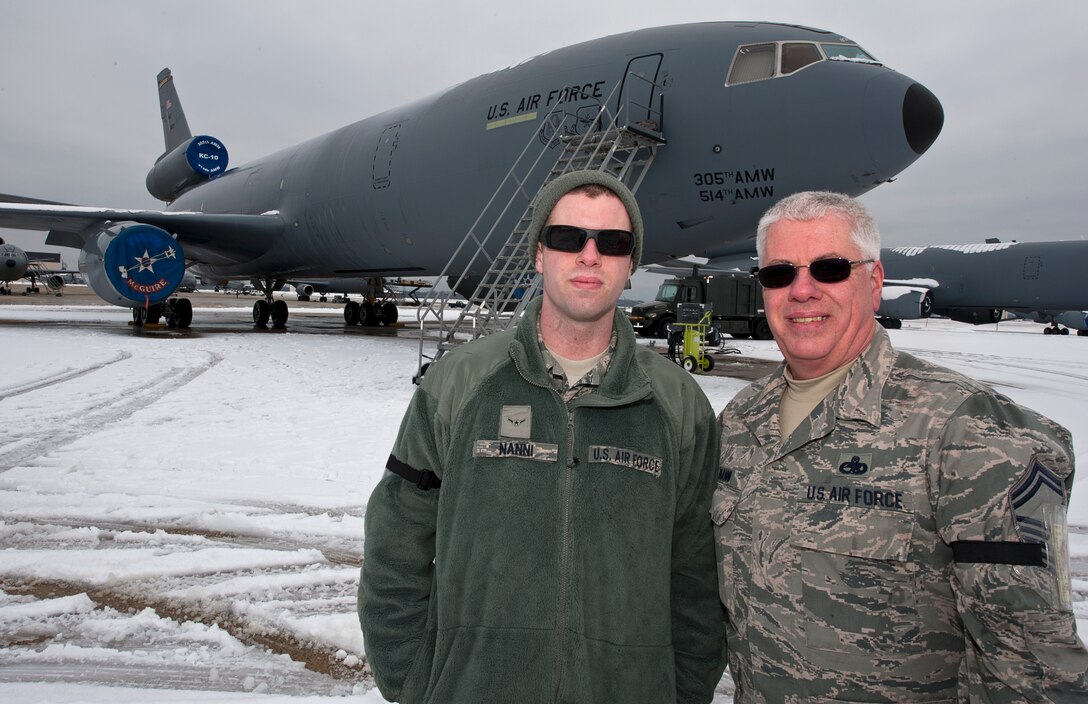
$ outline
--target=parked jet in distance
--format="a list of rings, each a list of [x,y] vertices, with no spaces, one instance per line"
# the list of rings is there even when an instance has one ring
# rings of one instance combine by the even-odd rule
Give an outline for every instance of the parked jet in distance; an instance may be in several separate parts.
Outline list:
[[[1040,242],[1003,242],[992,240],[982,243],[882,248],[881,259],[885,273],[883,301],[878,314],[886,325],[895,327],[898,321],[925,318],[934,314],[973,324],[996,323],[1007,313],[1016,317],[1052,324],[1048,334],[1062,324],[1082,331],[1085,326],[1083,310],[1088,310],[1088,288],[1083,283],[1084,272],[1088,270],[1088,241],[1079,240]],[[747,270],[757,265],[754,240],[724,244],[712,250],[712,257],[702,269],[706,272],[736,269]]]
[[[358,277],[424,276],[468,269],[469,252],[452,258],[456,248],[527,144],[549,154],[521,185],[530,194],[543,184],[562,149],[562,137],[586,133],[602,108],[653,137],[660,147],[637,192],[647,230],[643,260],[649,262],[704,252],[708,247],[747,236],[770,203],[800,189],[830,189],[858,195],[892,179],[930,147],[944,125],[941,104],[926,87],[883,65],[853,41],[827,31],[784,24],[717,22],[637,30],[561,48],[333,131],[229,171],[224,143],[206,135],[192,136],[168,68],[157,76],[166,150],[146,177],[149,192],[168,203],[164,211],[128,210],[42,204],[0,195],[0,227],[49,230],[48,243],[81,248],[80,267],[94,290],[108,302],[133,308],[137,324],[153,306],[163,306],[169,319],[187,324],[193,310],[185,298],[170,298],[188,261],[205,279],[249,279],[259,282],[265,297],[254,305],[254,321],[284,325],[288,304],[271,295],[288,280]],[[513,232],[521,212],[508,214],[498,229]],[[488,245],[493,257],[503,240]]]
[[[1054,334],[1069,335],[1069,329],[1076,329],[1078,336],[1088,336],[1088,311],[1053,311],[1039,310],[1041,311],[1009,312],[1010,317],[1046,324],[1049,326],[1043,329],[1044,334]]]
[[[1042,322],[1053,322],[1044,318],[1065,312],[1088,309],[1088,289],[1084,284],[1084,272],[1088,270],[1088,240],[1041,242],[1006,242],[990,241],[980,244],[885,248],[881,256],[885,272],[885,290],[897,289],[904,292],[903,307],[885,312],[891,318],[910,319],[935,314],[974,324],[993,323],[1001,320],[1003,311],[1023,317],[1034,315]]]
[[[65,284],[60,275],[69,272],[63,271],[50,271],[43,268],[43,263],[60,263],[60,255],[56,253],[26,251],[15,245],[7,244],[0,237],[0,295],[11,295],[12,291],[10,283],[24,278],[29,279],[30,284],[23,295],[41,292],[36,280],[44,277],[50,290],[59,291]]]

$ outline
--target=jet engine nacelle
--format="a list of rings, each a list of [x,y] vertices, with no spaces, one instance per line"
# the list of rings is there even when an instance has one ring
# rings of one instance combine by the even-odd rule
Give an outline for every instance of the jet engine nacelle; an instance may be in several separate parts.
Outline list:
[[[21,249],[13,245],[5,244],[0,244],[0,281],[10,282],[24,277],[29,267],[29,260],[27,254]]]
[[[313,285],[305,283],[299,283],[295,285],[295,289],[296,293],[300,296],[311,297],[314,293],[314,289]]]
[[[976,307],[962,307],[960,308],[951,308],[941,311],[948,317],[953,320],[959,322],[963,322],[975,325],[998,323],[1003,317],[1003,311],[1000,309]]]
[[[227,150],[220,141],[213,137],[205,135],[199,135],[191,138],[160,158],[148,173],[146,179],[146,185],[149,193],[159,200],[170,202],[189,188],[221,175],[227,170],[228,158]]]
[[[185,260],[181,246],[164,230],[150,225],[127,222],[114,224],[86,242],[79,256],[79,269],[95,293],[105,301],[123,307],[139,307],[159,303],[169,297],[181,283],[185,272]]]
[[[930,317],[932,310],[932,299],[928,289],[923,287],[901,286],[885,286],[882,290],[882,300],[876,316],[884,318],[891,318],[901,320],[911,320]]]

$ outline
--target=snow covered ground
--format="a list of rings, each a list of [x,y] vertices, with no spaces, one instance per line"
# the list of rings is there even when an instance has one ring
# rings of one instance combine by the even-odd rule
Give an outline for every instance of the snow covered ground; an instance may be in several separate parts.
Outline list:
[[[138,335],[129,330],[127,312],[116,308],[0,305],[0,699],[6,702],[102,702],[309,701],[354,694],[359,701],[381,701],[368,676],[355,609],[355,591],[363,538],[363,508],[382,471],[400,419],[412,393],[418,342],[412,337],[213,331],[190,335]],[[1071,428],[1082,468],[1088,446],[1088,338],[1043,336],[1040,326],[1015,321],[975,328],[942,320],[891,331],[895,345],[978,378]],[[1081,636],[1088,636],[1088,479],[1079,478],[1070,515],[1075,598]],[[698,379],[719,411],[746,382],[716,375]],[[731,341],[744,355],[781,359],[773,342]],[[249,309],[197,309],[193,332],[200,333],[200,320],[228,316],[245,322]],[[723,682],[718,702],[731,702]],[[71,318],[84,324],[72,327],[56,324]]]

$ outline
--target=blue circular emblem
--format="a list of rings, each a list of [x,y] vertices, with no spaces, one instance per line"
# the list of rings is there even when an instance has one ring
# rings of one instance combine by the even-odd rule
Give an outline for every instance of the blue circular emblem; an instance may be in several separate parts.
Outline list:
[[[198,135],[191,140],[186,150],[186,158],[191,168],[196,172],[212,178],[218,177],[226,171],[228,160],[228,154],[224,145],[218,140],[213,137],[205,135]]]
[[[110,283],[120,295],[139,304],[153,304],[163,301],[173,293],[184,277],[185,261],[181,246],[164,231],[151,225],[138,224],[126,228],[113,238],[103,255],[103,264]]]

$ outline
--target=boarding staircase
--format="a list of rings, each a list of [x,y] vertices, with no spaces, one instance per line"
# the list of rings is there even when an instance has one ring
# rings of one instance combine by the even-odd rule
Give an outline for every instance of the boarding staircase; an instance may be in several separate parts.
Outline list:
[[[609,96],[593,116],[580,119],[571,131],[563,111],[554,110],[545,117],[543,132],[536,131],[452,256],[435,283],[423,299],[417,313],[420,329],[418,366],[413,381],[418,384],[430,362],[438,360],[445,352],[479,337],[511,327],[519,319],[529,302],[539,293],[540,283],[535,270],[535,254],[528,249],[528,231],[533,215],[533,201],[540,188],[566,172],[581,170],[599,170],[615,175],[635,194],[653,161],[658,147],[666,143],[662,129],[663,107],[659,94],[656,107],[626,103],[613,113],[606,106],[614,104],[614,96]],[[521,212],[520,219],[495,255],[489,254],[487,246],[511,213]],[[457,292],[475,283],[474,290],[455,316],[449,307]],[[563,147],[541,181],[539,176],[557,140]],[[542,148],[540,134],[553,134]],[[631,80],[647,80],[635,74],[627,74]],[[470,273],[486,267],[482,275]],[[428,355],[429,343],[436,345]],[[468,263],[460,263],[464,254]]]

